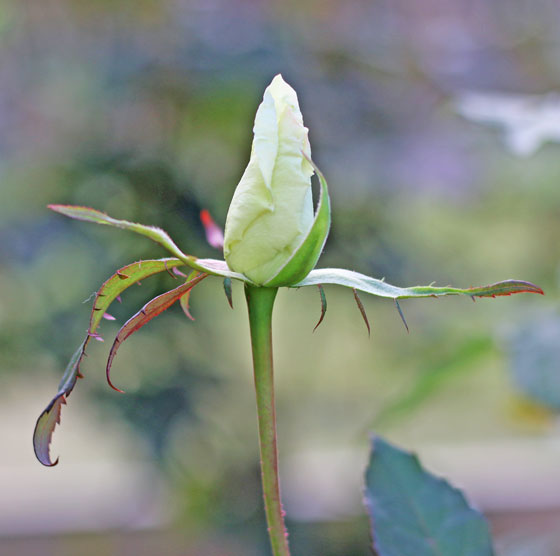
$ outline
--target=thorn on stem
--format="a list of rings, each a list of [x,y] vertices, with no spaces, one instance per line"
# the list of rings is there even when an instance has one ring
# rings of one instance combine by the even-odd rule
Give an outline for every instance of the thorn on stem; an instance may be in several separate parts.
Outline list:
[[[167,265],[167,261],[165,261],[164,264],[165,269],[170,276],[175,279],[177,279],[176,275],[173,274],[169,269]]]
[[[322,322],[326,313],[327,307],[327,303],[325,294],[323,288],[321,284],[318,284],[317,286],[319,290],[321,302],[321,314],[319,320],[315,326],[313,330],[314,333],[315,331]]]
[[[406,329],[407,333],[409,333],[409,328],[405,319],[404,315],[398,302],[398,299],[396,298],[395,297],[394,301],[399,314],[402,321]]]

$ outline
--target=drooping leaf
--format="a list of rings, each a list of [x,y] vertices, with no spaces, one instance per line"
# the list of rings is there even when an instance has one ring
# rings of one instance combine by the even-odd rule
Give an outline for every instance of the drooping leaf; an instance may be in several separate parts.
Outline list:
[[[364,307],[362,302],[355,288],[352,288],[354,296],[355,301],[363,319],[368,331],[368,336],[370,336],[371,332],[369,321]]]
[[[60,424],[61,409],[62,405],[66,403],[66,399],[64,394],[57,394],[40,416],[36,423],[33,440],[34,451],[37,458],[44,466],[51,467],[57,465],[59,460],[58,458],[53,462],[50,457],[50,446],[54,430],[57,424]]]
[[[138,261],[120,269],[103,284],[95,296],[86,338],[72,357],[64,373],[56,395],[41,414],[36,424],[33,439],[35,453],[40,462],[47,466],[55,465],[59,459],[52,463],[49,448],[55,426],[60,423],[61,408],[72,391],[76,383],[77,378],[81,377],[80,366],[85,354],[86,348],[91,338],[102,339],[96,331],[107,310],[112,302],[119,297],[122,292],[140,280],[147,277],[186,264],[178,259],[169,258],[165,259]]]
[[[88,334],[83,342],[71,358],[66,368],[60,383],[57,393],[41,414],[37,420],[33,436],[33,441],[34,451],[37,458],[42,464],[48,467],[55,466],[58,462],[58,458],[53,462],[50,456],[50,446],[54,429],[60,422],[61,411],[62,405],[66,403],[66,399],[73,389],[78,378],[82,377],[80,370],[80,365],[85,355],[86,348],[90,340],[91,336]]]
[[[335,284],[359,290],[377,296],[394,299],[402,299],[418,297],[435,297],[449,295],[466,295],[472,298],[479,297],[490,297],[505,296],[523,292],[543,294],[542,289],[529,282],[516,280],[506,280],[486,286],[462,289],[450,287],[422,286],[403,288],[391,285],[385,282],[351,270],[332,268],[311,270],[307,277],[291,287],[300,287],[321,284]]]
[[[494,552],[487,522],[483,515],[470,506],[461,492],[443,479],[435,476],[423,469],[416,456],[396,448],[377,436],[372,442],[372,451],[366,475],[365,501],[370,517],[374,546],[379,556],[492,556]]]
[[[74,219],[110,226],[135,232],[148,238],[161,245],[176,257],[192,268],[208,274],[233,278],[248,283],[252,282],[243,275],[230,271],[225,261],[209,259],[199,259],[194,256],[183,253],[164,230],[156,227],[144,225],[123,220],[115,219],[104,213],[93,208],[55,204],[47,206],[52,210]]]
[[[208,210],[203,209],[200,214],[201,221],[204,227],[205,231],[206,238],[209,245],[215,248],[223,248],[224,241],[224,237],[222,229],[217,225],[211,216]]]
[[[264,284],[266,287],[274,287],[286,285],[290,285],[299,280],[303,280],[315,266],[321,254],[329,232],[331,220],[331,213],[330,202],[327,183],[323,175],[313,162],[307,157],[306,157],[314,169],[319,179],[321,187],[319,200],[313,223],[307,235],[303,238],[301,243],[290,258],[274,277]]]
[[[188,291],[209,275],[205,274],[200,274],[176,288],[156,297],[149,302],[123,325],[114,341],[109,354],[106,370],[106,374],[107,380],[110,386],[117,391],[122,392],[119,388],[115,387],[110,378],[110,373],[113,361],[119,348],[128,337],[164,311],[177,301]]]
[[[232,285],[230,278],[224,278],[223,285],[225,294],[231,309],[233,309]]]
[[[313,332],[315,331],[322,322],[325,316],[327,308],[327,303],[326,296],[323,289],[322,285],[318,284],[318,286],[321,302],[321,314],[319,319],[313,330]]]

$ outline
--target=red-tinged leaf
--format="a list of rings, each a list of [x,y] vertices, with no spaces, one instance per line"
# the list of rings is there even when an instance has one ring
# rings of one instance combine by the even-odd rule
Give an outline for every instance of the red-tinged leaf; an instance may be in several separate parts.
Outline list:
[[[231,279],[229,278],[224,278],[223,284],[225,295],[232,310],[233,308],[232,285]]]
[[[362,302],[358,295],[357,291],[355,288],[351,288],[353,289],[354,296],[356,303],[364,321],[368,331],[368,336],[370,336],[371,330],[370,331],[370,326],[366,312]]]
[[[110,305],[122,292],[142,279],[168,270],[180,266],[184,266],[184,262],[175,258],[168,258],[166,259],[146,260],[133,263],[123,267],[119,270],[105,282],[103,283],[96,296],[90,320],[90,325],[89,334],[94,333],[103,317]],[[126,279],[122,277],[126,275]]]
[[[317,286],[319,290],[321,302],[321,314],[319,319],[313,330],[313,332],[315,331],[322,322],[324,318],[326,313],[327,307],[326,294],[325,296],[324,290],[321,284],[318,284]]]
[[[207,241],[212,247],[222,249],[224,242],[224,237],[222,229],[215,223],[208,210],[203,209],[200,214],[201,221],[204,227]]]
[[[190,312],[189,303],[190,299],[190,295],[192,291],[192,288],[189,288],[186,293],[181,296],[179,300],[181,308],[185,314],[191,321],[195,320]],[[187,278],[187,282],[191,280],[200,274],[198,271],[192,271]]]
[[[507,296],[519,293],[535,293],[544,295],[543,289],[527,281],[511,280],[506,280],[488,286],[468,288],[467,291],[472,297],[488,297]]]
[[[164,311],[177,301],[189,290],[209,275],[207,274],[200,274],[182,285],[153,299],[149,302],[137,313],[130,319],[125,324],[121,329],[116,337],[109,354],[106,370],[106,374],[107,380],[110,386],[117,391],[122,392],[119,388],[115,387],[110,378],[110,372],[113,361],[120,346],[128,337]]]

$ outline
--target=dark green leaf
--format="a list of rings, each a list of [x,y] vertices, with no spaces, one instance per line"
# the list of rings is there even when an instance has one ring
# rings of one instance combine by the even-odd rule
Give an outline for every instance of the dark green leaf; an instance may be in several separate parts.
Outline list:
[[[370,516],[374,546],[380,556],[490,556],[494,554],[488,526],[482,514],[469,506],[462,493],[444,480],[429,473],[422,468],[416,456],[398,449],[377,436],[373,440],[370,462],[366,474],[365,502]]]

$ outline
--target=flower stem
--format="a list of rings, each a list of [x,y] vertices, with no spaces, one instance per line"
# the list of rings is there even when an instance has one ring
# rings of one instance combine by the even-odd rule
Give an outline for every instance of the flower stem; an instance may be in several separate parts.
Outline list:
[[[248,307],[256,394],[263,493],[269,535],[273,556],[289,556],[288,536],[284,521],[284,515],[280,496],[274,390],[271,323],[273,306],[277,292],[277,288],[254,287],[246,285],[245,291]]]

